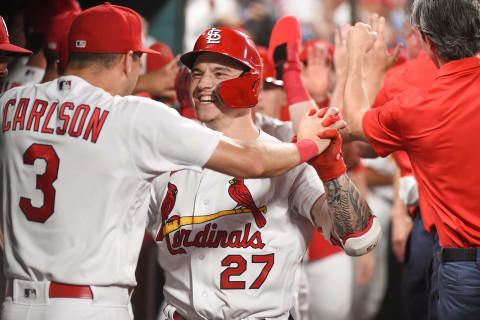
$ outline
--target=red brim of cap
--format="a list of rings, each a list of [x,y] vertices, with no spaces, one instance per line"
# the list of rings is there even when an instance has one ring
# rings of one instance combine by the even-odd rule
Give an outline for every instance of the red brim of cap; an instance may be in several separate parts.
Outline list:
[[[9,43],[1,43],[0,46],[0,51],[2,51],[7,52],[7,56],[8,54],[13,55],[25,55],[32,54],[32,52],[31,51]]]
[[[299,21],[293,16],[284,16],[277,21],[272,31],[269,43],[269,58],[274,62],[273,55],[274,50],[277,46],[284,43],[288,43],[288,47],[297,50],[300,54],[300,49],[302,41],[301,29]]]
[[[143,47],[142,46],[141,50],[139,50],[137,51],[141,52],[149,54],[155,54],[159,55],[162,53],[160,52],[149,48]]]

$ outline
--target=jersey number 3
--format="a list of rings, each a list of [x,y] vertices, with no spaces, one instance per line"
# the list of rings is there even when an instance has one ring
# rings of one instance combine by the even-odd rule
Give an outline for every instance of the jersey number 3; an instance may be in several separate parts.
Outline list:
[[[20,199],[19,205],[28,220],[43,223],[53,214],[55,201],[56,191],[52,183],[58,178],[59,158],[54,149],[51,145],[37,144],[32,144],[25,152],[23,156],[23,162],[27,165],[34,165],[34,162],[38,159],[43,159],[46,163],[46,168],[44,173],[36,176],[36,188],[42,191],[44,199],[42,207],[34,207],[30,198],[22,197]]]
[[[222,261],[222,266],[230,266],[221,273],[221,289],[245,289],[245,281],[234,281],[230,280],[230,276],[240,276],[246,271],[247,267],[247,261],[240,255],[230,255],[225,257]],[[262,285],[266,279],[273,266],[274,262],[274,254],[260,255],[252,255],[252,263],[264,263],[265,265],[260,273],[254,282],[250,285],[249,289],[259,289]],[[229,267],[233,264],[237,265],[233,267]]]

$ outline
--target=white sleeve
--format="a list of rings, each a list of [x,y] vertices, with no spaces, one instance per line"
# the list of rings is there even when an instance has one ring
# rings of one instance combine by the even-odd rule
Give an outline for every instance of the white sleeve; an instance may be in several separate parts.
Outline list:
[[[291,188],[291,192],[289,198],[289,204],[290,208],[300,215],[306,218],[313,223],[311,215],[311,209],[316,201],[325,191],[322,183],[317,173],[313,167],[307,164],[303,164],[288,172],[287,175],[294,174],[296,175],[291,177],[294,181]]]
[[[184,169],[200,170],[211,157],[221,138],[222,134],[204,127],[189,119],[182,117],[176,112],[161,103],[146,99],[142,99],[138,106],[132,121],[130,136],[130,147],[134,163],[141,174],[141,178],[152,179],[160,173]]]
[[[155,240],[157,234],[161,221],[161,205],[166,186],[169,181],[170,177],[170,173],[165,173],[154,179],[151,185],[150,192],[150,197],[148,209],[147,222],[146,231],[150,233]]]

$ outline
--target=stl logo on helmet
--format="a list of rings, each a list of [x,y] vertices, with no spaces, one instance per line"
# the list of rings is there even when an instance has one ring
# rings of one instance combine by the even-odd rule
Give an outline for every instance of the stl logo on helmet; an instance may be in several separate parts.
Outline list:
[[[213,28],[208,31],[206,39],[207,39],[207,44],[216,44],[220,43],[221,37],[220,32],[223,31],[215,28]]]

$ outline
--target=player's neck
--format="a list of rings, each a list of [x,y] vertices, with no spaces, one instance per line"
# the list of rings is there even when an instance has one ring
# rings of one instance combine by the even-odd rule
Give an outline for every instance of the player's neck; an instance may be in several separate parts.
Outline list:
[[[45,73],[43,78],[41,82],[43,82],[42,83],[51,81],[59,77],[59,75],[57,71],[54,67],[49,67],[47,66],[46,70],[45,68]]]
[[[122,79],[115,68],[109,69],[100,70],[95,68],[91,68],[73,69],[69,68],[65,71],[64,75],[72,75],[77,76],[83,79],[92,85],[101,88],[112,95],[118,95],[123,96],[129,93],[124,93],[124,89],[121,83],[123,81],[112,81],[112,79]]]
[[[210,129],[222,132],[225,136],[236,139],[241,140],[256,140],[259,134],[259,130],[255,127],[250,113],[246,113],[243,115],[238,117],[232,118],[224,118],[213,120],[207,123],[205,123]]]
[[[34,53],[30,58],[27,64],[29,66],[31,66],[36,67],[41,69],[45,69],[47,64],[46,61],[46,59],[44,55],[43,50],[39,50],[39,51]]]

